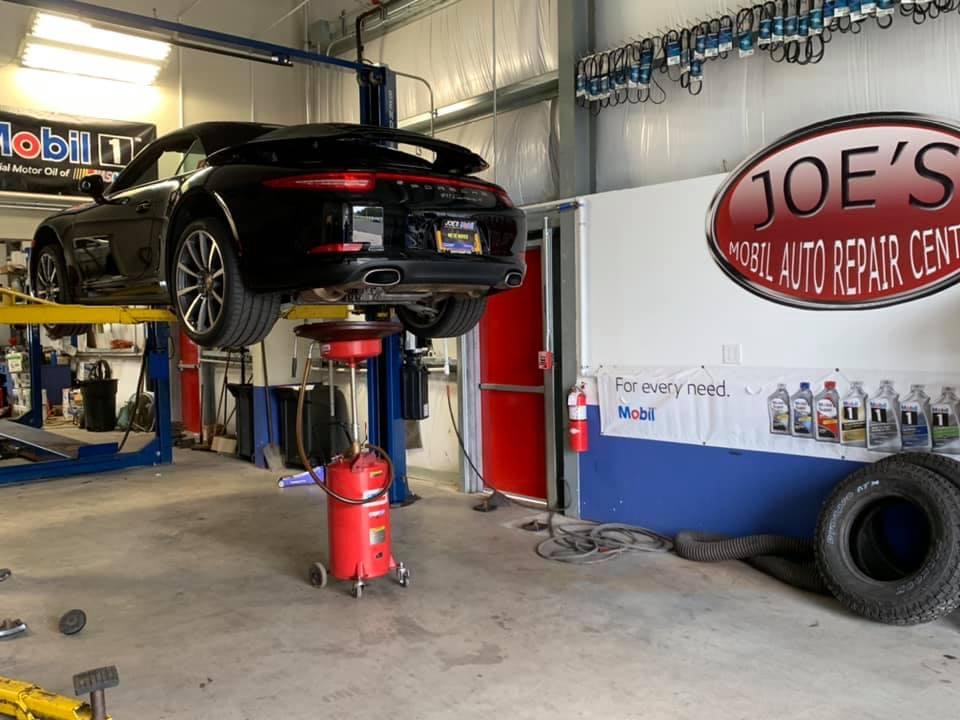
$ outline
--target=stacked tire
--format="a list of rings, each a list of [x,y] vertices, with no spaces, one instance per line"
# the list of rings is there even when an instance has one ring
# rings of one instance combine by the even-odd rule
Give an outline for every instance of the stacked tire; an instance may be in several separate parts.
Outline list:
[[[928,453],[902,453],[858,470],[836,487],[821,511],[814,545],[818,570],[829,590],[850,611],[879,622],[898,625],[910,625],[933,621],[960,607],[960,462]]]

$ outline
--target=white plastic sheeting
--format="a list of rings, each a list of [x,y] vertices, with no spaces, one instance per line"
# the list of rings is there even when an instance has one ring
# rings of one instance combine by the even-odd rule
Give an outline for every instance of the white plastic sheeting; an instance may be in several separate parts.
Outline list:
[[[440,107],[493,91],[493,5],[491,0],[461,0],[453,4],[365,43],[364,57],[372,62],[387,64],[398,71],[426,78],[433,85],[436,106]],[[557,0],[496,0],[496,20],[497,86],[502,87],[557,69]],[[317,117],[322,121],[357,121],[359,112],[355,77],[351,74],[330,72],[321,75]],[[406,78],[398,78],[398,114],[401,119],[429,112],[429,94],[423,84]],[[352,49],[341,56],[352,59],[356,53]]]
[[[544,101],[537,104],[498,115],[496,121],[496,146],[494,150],[493,118],[485,118],[438,133],[439,138],[469,147],[487,160],[491,167],[480,176],[506,188],[515,204],[522,205],[538,203],[556,198],[558,190],[557,166],[555,161],[556,117],[553,101]]]
[[[597,119],[597,184],[600,191],[678,180],[729,170],[753,152],[794,129],[836,116],[869,111],[911,111],[960,119],[960,73],[955,69],[960,52],[960,15],[951,13],[917,27],[907,18],[898,16],[892,29],[883,31],[869,18],[859,35],[835,33],[821,64],[803,67],[771,61],[765,52],[744,60],[734,58],[706,63],[703,91],[697,98],[659,76],[669,96],[663,105],[626,105],[603,110]],[[598,48],[613,47],[626,36],[637,37],[739,6],[731,3],[682,0],[678,2],[621,0],[597,2]]]
[[[433,86],[437,108],[493,91],[493,0],[462,0],[365,43],[365,57],[373,62],[384,63],[398,71],[425,77]],[[548,101],[496,115],[496,144],[493,135],[494,120],[488,117],[438,133],[438,137],[469,147],[487,160],[491,167],[483,176],[505,187],[517,205],[543,202],[557,197],[556,120],[553,103]],[[496,0],[496,23],[497,87],[503,87],[557,69],[557,0]],[[359,118],[356,78],[350,73],[328,72],[320,74],[318,121],[356,122]],[[429,112],[429,94],[422,83],[398,76],[398,114],[401,119]]]

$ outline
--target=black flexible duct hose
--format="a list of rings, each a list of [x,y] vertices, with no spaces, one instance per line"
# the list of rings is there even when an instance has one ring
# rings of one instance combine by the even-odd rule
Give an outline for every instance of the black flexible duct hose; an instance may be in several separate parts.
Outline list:
[[[745,560],[745,562],[760,571],[796,588],[809,592],[828,596],[832,594],[823,581],[813,561],[802,563],[774,556],[758,556]]]
[[[680,532],[675,539],[674,550],[677,555],[685,559],[700,562],[715,562],[735,560],[745,561],[753,567],[799,589],[822,594],[829,594],[813,562],[813,544],[809,541],[774,535],[756,535],[730,539],[725,535],[691,532]]]
[[[677,554],[685,559],[701,562],[716,562],[734,560],[744,560],[763,555],[813,557],[813,544],[808,541],[773,535],[755,535],[736,538],[730,538],[724,535],[690,532],[680,532],[675,539],[675,549]]]

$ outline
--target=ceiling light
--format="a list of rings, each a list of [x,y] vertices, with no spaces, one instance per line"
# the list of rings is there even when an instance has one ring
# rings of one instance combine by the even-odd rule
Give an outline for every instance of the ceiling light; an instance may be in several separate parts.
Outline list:
[[[22,55],[22,64],[27,67],[115,80],[146,85],[153,84],[162,67],[158,64],[118,58],[82,50],[75,50],[28,39]]]
[[[165,61],[171,52],[171,43],[99,28],[81,20],[45,13],[38,13],[35,18],[31,35],[37,38],[87,48],[154,61]]]

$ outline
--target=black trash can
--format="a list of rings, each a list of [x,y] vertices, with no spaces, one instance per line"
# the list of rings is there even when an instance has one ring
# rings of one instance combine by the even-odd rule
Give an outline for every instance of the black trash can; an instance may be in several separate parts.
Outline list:
[[[255,451],[253,409],[253,384],[242,384],[237,383],[226,386],[235,400],[236,412],[237,456],[250,461],[253,460]]]
[[[103,432],[115,430],[117,424],[116,403],[118,380],[114,379],[105,379],[103,380],[90,380],[79,383],[83,401],[84,425],[87,430],[93,432]]]
[[[345,395],[337,388],[334,396],[335,418],[330,418],[330,406],[329,385],[319,384],[308,391],[304,400],[303,435],[307,455],[315,465],[320,465],[349,447],[348,431],[349,417]],[[283,387],[275,389],[280,405],[281,442],[285,464],[290,467],[303,467],[297,448],[296,433],[296,415],[299,387]]]

